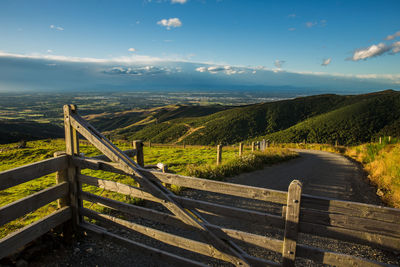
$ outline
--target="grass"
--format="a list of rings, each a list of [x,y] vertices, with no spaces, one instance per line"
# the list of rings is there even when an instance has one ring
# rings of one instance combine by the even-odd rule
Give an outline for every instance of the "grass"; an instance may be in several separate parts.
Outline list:
[[[224,176],[237,174],[244,171],[250,171],[260,167],[265,163],[273,163],[286,159],[290,159],[294,155],[290,155],[277,149],[273,153],[265,154],[260,153],[250,154],[248,147],[245,151],[246,156],[239,159],[237,155],[237,147],[223,147],[223,165],[216,167],[213,166],[216,160],[216,148],[203,146],[173,147],[156,147],[144,147],[144,156],[145,164],[155,164],[161,162],[168,166],[169,172],[186,175],[193,175],[192,170],[210,169],[210,173],[214,173],[217,168],[219,174],[215,178],[220,180]],[[0,145],[0,171],[6,170],[53,157],[54,152],[66,150],[63,138],[53,140],[43,140],[27,142],[25,148],[16,148],[16,144]],[[55,185],[55,174],[51,174],[40,178],[0,191],[0,207],[37,192],[48,187]],[[21,228],[51,213],[57,209],[57,202],[55,201],[39,209],[0,227],[0,238],[5,237],[8,233]],[[84,169],[81,173],[91,176],[97,177],[103,179],[115,181],[133,186],[137,186],[136,182],[130,177],[107,172]],[[131,203],[140,204],[141,200],[137,198],[133,198],[104,190],[98,187],[83,185],[83,190],[105,197],[125,202]],[[87,156],[92,156],[100,154],[98,150],[92,146],[82,142],[79,150]],[[110,210],[104,207],[84,201],[84,206],[107,214]],[[128,143],[120,143],[116,142],[117,146],[123,150],[130,149]],[[172,186],[172,189],[177,193],[181,188]],[[212,178],[212,174],[207,178]]]
[[[274,149],[269,149],[265,152],[260,152],[258,151],[245,154],[241,157],[235,157],[231,159],[226,161],[219,165],[213,164],[208,164],[199,166],[195,166],[191,165],[188,169],[188,175],[203,178],[217,180],[224,180],[224,178],[229,177],[240,174],[240,173],[253,171],[258,169],[262,169],[264,165],[277,163],[297,157],[297,153],[294,152],[287,149],[273,148]]]

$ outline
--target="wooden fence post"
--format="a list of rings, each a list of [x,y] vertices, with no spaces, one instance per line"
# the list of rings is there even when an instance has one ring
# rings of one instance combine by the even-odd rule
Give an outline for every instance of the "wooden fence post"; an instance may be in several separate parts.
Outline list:
[[[82,221],[82,217],[80,215],[79,209],[82,208],[82,200],[79,199],[79,193],[81,190],[81,184],[77,181],[77,176],[80,172],[80,169],[75,167],[70,162],[67,170],[67,174],[69,185],[69,196],[70,204],[72,211],[72,228],[75,233],[77,233],[78,224]],[[72,126],[70,122],[70,118],[72,113],[76,113],[77,109],[76,105],[64,105],[64,118],[65,134],[66,154],[70,156],[70,157],[75,156],[79,157],[79,143],[78,134],[76,130]]]
[[[252,142],[251,147],[253,153],[255,150],[255,142]]]
[[[72,241],[72,237],[73,229],[72,229],[70,221],[68,221],[62,225],[63,238],[66,243],[70,244]],[[58,184],[64,182],[68,182],[68,169],[63,169],[65,170],[60,170],[56,172],[56,184]],[[70,205],[70,200],[68,195],[64,197],[58,200],[57,199],[57,203],[58,209],[62,208],[66,206]],[[54,157],[58,157],[64,155],[66,155],[66,152],[62,151],[58,151],[53,154]]]
[[[217,165],[220,165],[222,161],[222,145],[217,145]]]
[[[391,136],[388,136],[388,143],[392,142],[391,141]]]
[[[151,148],[151,140],[149,140],[149,148]]]
[[[140,140],[137,140],[133,141],[133,148],[136,149],[136,162],[137,162],[139,166],[144,167],[144,161],[143,146],[143,142]]]
[[[382,144],[382,137],[379,137],[379,144]]]
[[[285,225],[284,238],[283,249],[282,253],[283,261],[282,266],[295,266],[296,249],[298,234],[298,228],[300,213],[300,205],[302,189],[302,185],[300,181],[294,179],[289,186],[288,192],[286,212]]]
[[[239,156],[240,158],[243,154],[243,143],[239,143]]]
[[[335,143],[335,147],[338,147],[338,140],[336,140]]]

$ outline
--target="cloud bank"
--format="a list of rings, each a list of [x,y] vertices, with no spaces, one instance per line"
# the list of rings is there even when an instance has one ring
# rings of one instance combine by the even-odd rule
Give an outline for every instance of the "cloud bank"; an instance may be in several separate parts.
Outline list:
[[[65,91],[106,90],[236,90],[270,90],[282,90],[278,88],[302,88],[300,92],[307,92],[311,91],[320,93],[337,92],[341,90],[345,92],[364,92],[388,89],[400,89],[400,74],[369,74],[353,75],[336,73],[332,74],[321,72],[294,72],[269,69],[264,66],[236,66],[177,61],[133,55],[129,57],[120,57],[107,59],[63,56],[51,54],[39,55],[41,54],[27,55],[15,54],[0,52],[0,91],[12,91],[16,92],[25,90],[48,91],[61,90]],[[396,52],[400,47],[400,42],[392,45],[391,51]],[[282,67],[283,61],[278,60],[276,65]]]

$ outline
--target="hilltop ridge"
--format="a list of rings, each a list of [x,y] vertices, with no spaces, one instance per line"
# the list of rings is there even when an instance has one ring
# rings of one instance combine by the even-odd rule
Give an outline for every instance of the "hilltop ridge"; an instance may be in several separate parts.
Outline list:
[[[142,114],[140,119],[146,123],[133,124],[113,129],[103,127],[102,121],[114,121],[105,117],[91,122],[102,130],[110,130],[106,133],[117,139],[138,139],[162,143],[211,144],[230,144],[246,140],[264,138],[279,142],[301,142],[305,140],[309,142],[333,143],[337,140],[342,144],[356,144],[369,141],[380,135],[389,135],[396,136],[400,127],[400,93],[392,89],[379,92],[359,95],[340,95],[328,94],[311,96],[273,102],[261,103],[235,107],[179,106],[168,110],[164,108],[158,109],[156,113]],[[134,118],[134,116],[122,117],[118,120],[128,120]]]

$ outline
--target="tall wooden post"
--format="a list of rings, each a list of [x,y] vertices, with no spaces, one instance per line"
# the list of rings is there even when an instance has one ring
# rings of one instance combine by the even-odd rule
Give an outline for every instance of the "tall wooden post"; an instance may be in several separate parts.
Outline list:
[[[66,243],[70,244],[72,241],[72,236],[73,230],[71,226],[72,226],[70,222],[67,222],[62,225],[63,238]],[[66,170],[60,170],[56,172],[56,184],[58,184],[64,182],[68,182],[68,169],[64,169]],[[69,205],[70,204],[70,200],[69,195],[66,196],[58,200],[57,201],[58,210],[59,209]],[[58,157],[64,155],[66,155],[66,152],[62,151],[58,151],[53,154],[54,157]]]
[[[379,144],[382,144],[382,137],[379,137]]]
[[[336,140],[335,143],[335,147],[338,147],[338,140]]]
[[[73,166],[70,161],[67,171],[67,175],[69,184],[69,196],[70,204],[72,211],[72,228],[76,234],[78,226],[82,219],[80,215],[79,210],[82,206],[82,200],[79,199],[79,193],[81,190],[81,184],[77,181],[77,176],[80,172],[80,169]],[[74,156],[79,157],[79,143],[78,134],[76,130],[71,126],[70,120],[71,114],[76,113],[77,109],[76,105],[64,105],[64,118],[65,134],[66,154],[72,157]]]
[[[143,142],[140,140],[137,140],[133,141],[133,148],[136,149],[136,162],[137,162],[139,166],[144,167],[144,161],[143,146]]]
[[[391,136],[388,136],[388,143],[392,142],[391,141]]]
[[[239,143],[239,156],[240,158],[243,154],[243,143]]]
[[[282,266],[295,266],[296,249],[298,234],[298,228],[300,213],[300,205],[302,190],[302,183],[297,180],[293,180],[289,186],[288,192],[285,223],[284,239],[282,255],[283,259]]]
[[[222,161],[222,145],[217,145],[217,165],[220,165]]]
[[[251,147],[253,153],[255,150],[255,142],[252,142]]]

